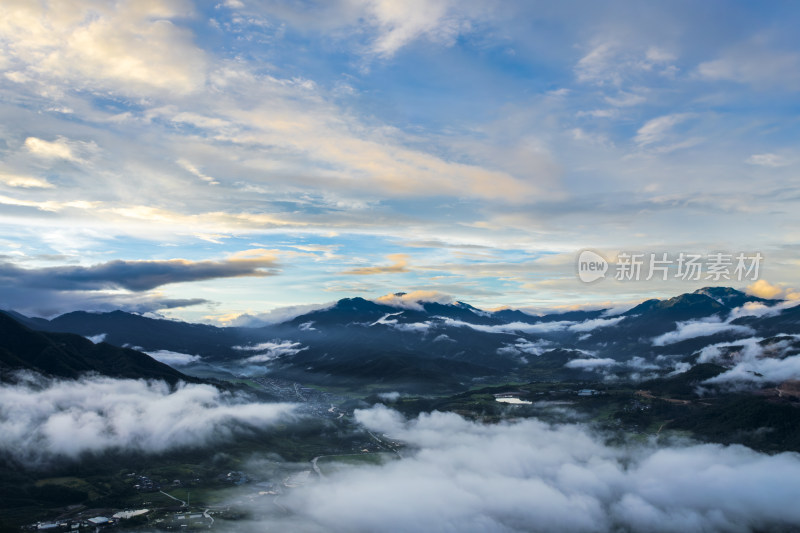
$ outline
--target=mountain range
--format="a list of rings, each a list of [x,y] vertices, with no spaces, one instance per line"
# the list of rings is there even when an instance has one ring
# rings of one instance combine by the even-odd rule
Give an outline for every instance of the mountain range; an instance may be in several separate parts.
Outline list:
[[[456,389],[487,382],[553,380],[600,381],[617,378],[653,378],[682,372],[698,364],[713,363],[754,378],[767,362],[778,380],[788,373],[800,348],[800,307],[784,301],[762,299],[728,287],[709,287],[667,299],[645,301],[623,312],[606,309],[573,311],[537,316],[517,310],[483,311],[463,302],[445,303],[422,301],[398,304],[347,297],[328,307],[303,314],[281,323],[258,327],[220,327],[154,318],[118,311],[107,313],[73,312],[48,320],[9,313],[17,321],[41,333],[37,345],[65,343],[58,334],[69,333],[104,341],[92,348],[87,340],[70,337],[69,347],[79,343],[85,353],[109,352],[102,357],[145,352],[180,369],[183,373],[200,377],[268,375],[309,383],[355,387],[367,384],[398,389]]]
[[[70,333],[46,333],[33,330],[16,320],[16,317],[0,312],[0,380],[4,380],[14,371],[27,370],[50,376],[73,379],[87,373],[94,373],[117,378],[148,379],[159,379],[174,384],[180,381],[194,382],[198,380],[154,359],[146,354],[127,348],[123,348],[106,343],[96,344],[82,336]]]

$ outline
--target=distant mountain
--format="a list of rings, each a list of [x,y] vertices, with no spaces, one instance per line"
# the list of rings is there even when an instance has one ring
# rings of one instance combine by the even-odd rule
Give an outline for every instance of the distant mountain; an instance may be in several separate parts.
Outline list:
[[[650,299],[636,306],[624,313],[625,316],[643,315],[652,318],[659,317],[669,321],[681,321],[712,316],[731,308],[706,294],[695,292],[695,293],[684,294],[665,300]]]
[[[76,311],[59,316],[49,321],[41,319],[26,319],[25,324],[34,329],[51,332],[67,332],[89,337],[104,335],[103,340],[111,345],[131,347],[146,351],[165,350],[194,355],[231,355],[231,346],[249,342],[252,338],[244,333],[252,331],[246,328],[222,328],[204,324],[189,323],[173,320],[151,318],[121,311],[99,313]]]
[[[15,316],[33,329],[75,333],[85,336],[105,335],[105,341],[116,346],[140,347],[146,351],[164,350],[202,356],[202,360],[180,368],[197,376],[267,374],[312,383],[354,386],[372,384],[458,388],[476,382],[523,379],[605,379],[608,374],[654,376],[673,370],[676,364],[693,364],[704,347],[756,336],[767,338],[800,332],[800,307],[791,308],[726,287],[709,287],[670,298],[647,300],[622,313],[612,315],[606,310],[579,310],[536,316],[517,310],[483,311],[466,303],[406,302],[401,306],[356,297],[342,299],[329,307],[305,313],[283,323],[254,328],[225,328],[145,317],[120,311],[109,313],[72,312],[49,321]],[[756,310],[749,315],[740,308],[748,304]]]
[[[159,362],[145,354],[134,350],[117,347],[106,343],[95,344],[82,336],[66,333],[46,333],[34,331],[5,313],[0,313],[0,374],[15,370],[32,370],[46,375],[65,378],[77,378],[82,374],[93,372],[116,378],[151,379],[160,379],[174,384],[179,380],[192,382],[197,380],[187,376],[169,366]]]
[[[747,294],[729,287],[706,287],[695,291],[694,294],[699,294],[707,296],[714,299],[720,304],[729,308],[741,307],[747,303],[754,303],[775,304],[779,302],[778,300],[771,300],[762,298]]]
[[[298,327],[304,324],[312,323],[322,326],[345,326],[354,323],[374,322],[389,313],[397,311],[397,309],[388,305],[381,304],[359,297],[342,299],[330,308],[316,310],[298,316],[285,323],[285,325]],[[263,329],[268,329],[272,326],[267,326]]]

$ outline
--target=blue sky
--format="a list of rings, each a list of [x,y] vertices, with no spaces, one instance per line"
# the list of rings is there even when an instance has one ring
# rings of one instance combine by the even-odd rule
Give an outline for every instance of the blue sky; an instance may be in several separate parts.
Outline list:
[[[509,306],[541,309],[622,303],[693,290],[712,281],[579,282],[574,272],[577,251],[590,247],[613,261],[619,252],[761,252],[764,256],[758,295],[797,296],[800,181],[800,38],[795,31],[800,9],[794,2],[513,2],[345,0],[327,2],[249,1],[200,2],[151,0],[145,1],[3,2],[0,11],[0,290],[3,306],[43,317],[75,309],[125,309],[228,324],[284,306],[322,303],[348,296],[376,297],[395,291],[417,291],[440,299],[448,295],[483,307]]]

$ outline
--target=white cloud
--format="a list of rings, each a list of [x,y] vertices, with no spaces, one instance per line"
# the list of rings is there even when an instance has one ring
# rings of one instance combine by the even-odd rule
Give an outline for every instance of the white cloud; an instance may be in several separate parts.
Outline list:
[[[568,368],[577,369],[594,370],[599,368],[603,368],[616,365],[617,361],[610,358],[584,358],[580,359],[574,359],[567,362],[564,366]]]
[[[648,72],[654,72],[663,76],[673,76],[678,69],[671,63],[677,59],[675,55],[661,48],[651,47],[643,51],[639,48],[624,45],[616,40],[597,41],[591,48],[578,62],[574,67],[574,71],[579,82],[592,83],[601,86],[609,86],[618,88]],[[637,105],[646,102],[644,96],[626,91],[620,91],[616,96],[606,96],[605,100],[615,106],[621,107]]]
[[[616,47],[611,43],[602,43],[595,46],[585,55],[579,60],[575,68],[578,80],[582,82],[587,82],[591,81],[596,82],[611,81],[618,84],[620,82],[619,75],[611,70],[615,58],[617,53]]]
[[[87,336],[86,338],[95,344],[97,344],[103,342],[107,336],[107,334],[105,333],[101,333],[91,336]]]
[[[790,163],[787,159],[780,155],[772,153],[764,153],[760,154],[754,154],[749,157],[746,162],[753,165],[775,168],[782,167],[789,165]]]
[[[468,327],[480,331],[488,333],[511,333],[515,332],[534,333],[545,333],[558,331],[562,331],[576,322],[566,321],[541,322],[532,324],[518,322],[514,322],[506,324],[494,325],[486,325],[474,324],[452,319],[446,318],[444,320],[445,325],[459,327]]]
[[[741,446],[695,445],[659,449],[643,445],[620,448],[609,447],[580,425],[550,425],[530,418],[513,423],[485,424],[468,421],[454,414],[434,412],[406,422],[397,412],[381,407],[356,411],[355,417],[373,432],[386,434],[409,444],[401,459],[378,466],[347,469],[291,492],[281,500],[295,514],[280,524],[286,530],[333,531],[414,531],[513,532],[530,530],[576,532],[623,531],[678,532],[777,530],[800,523],[800,510],[794,503],[794,495],[800,487],[800,458],[792,452],[766,456]]]
[[[187,354],[166,350],[157,350],[150,352],[144,352],[148,355],[161,362],[171,366],[181,366],[196,362],[200,360],[201,356]]]
[[[49,380],[28,374],[18,384],[0,384],[0,452],[28,465],[39,465],[63,457],[75,459],[89,453],[99,453],[110,450],[136,451],[158,453],[181,447],[197,447],[230,439],[244,427],[265,427],[292,413],[293,405],[252,403],[244,398],[223,393],[209,385],[181,384],[173,389],[164,382],[127,380],[98,377],[84,378],[77,381]]]
[[[378,393],[378,397],[382,399],[390,402],[394,402],[398,400],[401,396],[401,392],[394,391],[390,392]]]
[[[764,279],[760,279],[755,282],[746,288],[747,293],[761,298],[768,299],[800,300],[800,291],[781,283],[775,284],[770,283]]]
[[[209,315],[205,317],[208,320],[221,323],[227,326],[246,327],[261,327],[270,324],[276,324],[289,321],[297,317],[314,311],[325,310],[330,308],[335,305],[335,301],[322,304],[305,304],[288,306],[276,308],[263,313],[253,314],[246,313],[240,314],[236,313],[221,315]],[[304,329],[302,324],[299,329]]]
[[[518,355],[525,354],[538,356],[553,347],[553,343],[544,339],[540,339],[535,341],[529,341],[523,338],[518,338],[514,344],[508,344],[502,347],[497,350],[498,354]],[[527,359],[523,359],[523,362],[527,362]]]
[[[584,332],[593,331],[594,329],[613,326],[627,317],[621,316],[620,317],[591,319],[569,326],[567,329],[574,332]]]
[[[424,303],[429,302],[444,304],[450,304],[454,301],[451,296],[437,291],[421,290],[416,290],[406,293],[395,293],[382,296],[374,300],[376,303],[401,308],[422,311]]]
[[[726,320],[729,322],[741,317],[748,316],[761,317],[778,315],[786,308],[798,305],[797,301],[787,301],[770,306],[760,302],[747,302],[742,306],[732,309]]]
[[[369,326],[374,326],[379,324],[391,327],[399,331],[425,333],[429,330],[433,323],[429,322],[401,323],[396,319],[390,317],[402,315],[403,311],[395,313],[390,313],[385,315],[371,324]]]
[[[185,159],[179,159],[177,162],[179,166],[180,166],[190,173],[194,175],[203,181],[207,182],[210,185],[219,185],[219,183],[216,179],[205,174],[192,163]]]
[[[678,125],[688,119],[692,115],[685,113],[660,116],[648,121],[638,130],[634,140],[641,147],[660,142],[666,138],[674,126]]]
[[[0,174],[0,182],[8,186],[18,188],[30,188],[47,189],[55,187],[45,179],[29,176],[6,174]]]
[[[506,324],[492,325],[484,325],[467,323],[462,321],[450,319],[445,319],[445,324],[449,326],[464,327],[469,327],[476,330],[491,333],[511,333],[515,332],[532,333],[548,333],[561,331],[584,332],[588,332],[598,328],[612,326],[625,318],[623,317],[616,317],[612,318],[604,318],[592,319],[581,322],[567,321],[555,321],[539,322],[531,324],[519,322],[514,322]]]
[[[79,160],[74,153],[70,144],[66,139],[60,138],[55,141],[48,141],[34,137],[28,137],[24,143],[25,148],[31,153],[44,158],[53,159],[63,159],[73,161]]]
[[[616,107],[626,107],[638,105],[643,103],[647,100],[645,97],[639,94],[621,92],[615,96],[609,96],[605,98],[605,101]]]
[[[262,353],[247,357],[244,361],[248,363],[252,363],[267,362],[285,355],[294,355],[302,351],[307,349],[307,347],[303,347],[301,343],[288,340],[279,340],[277,341],[265,342],[250,346],[233,346],[233,349],[241,351],[257,351]]]
[[[754,334],[753,330],[749,327],[730,324],[717,319],[703,319],[705,320],[678,322],[675,330],[656,337],[652,341],[654,346],[662,346],[675,343],[692,338],[707,336],[725,332],[743,335]]]
[[[0,37],[13,43],[11,59],[25,66],[25,75],[48,84],[53,80],[62,81],[73,88],[114,89],[124,94],[150,93],[154,90],[178,93],[188,93],[203,85],[205,78],[205,57],[194,44],[191,32],[175,24],[173,20],[191,14],[190,3],[177,0],[154,0],[146,2],[131,0],[119,0],[112,2],[4,2],[0,7]]]
[[[800,53],[775,49],[770,46],[766,39],[758,37],[752,40],[730,49],[716,59],[701,63],[697,68],[697,72],[701,78],[717,81],[722,80],[752,85],[758,88],[777,88],[781,90],[796,90],[800,85]]]
[[[378,31],[370,47],[371,53],[383,57],[390,57],[397,53],[401,48],[418,39],[423,38],[446,45],[451,44],[460,33],[468,31],[470,27],[469,18],[465,16],[465,8],[450,0],[408,0],[401,2],[390,0],[353,0],[354,4],[360,7],[366,15],[365,21]]]
[[[704,382],[710,384],[724,384],[734,386],[760,385],[769,382],[778,383],[783,381],[800,379],[800,355],[786,355],[791,350],[795,350],[800,335],[786,335],[783,339],[764,342],[763,338],[754,337],[725,343],[720,343],[704,347],[697,362],[712,362],[726,366],[730,369]]]

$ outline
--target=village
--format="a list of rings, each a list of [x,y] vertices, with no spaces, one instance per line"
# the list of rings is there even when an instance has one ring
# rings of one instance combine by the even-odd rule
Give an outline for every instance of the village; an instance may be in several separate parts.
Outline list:
[[[259,513],[287,512],[278,499],[289,491],[317,481],[325,476],[316,461],[323,459],[335,463],[338,458],[368,457],[381,454],[398,455],[402,444],[384,435],[379,436],[367,431],[363,437],[352,440],[347,448],[336,454],[314,457],[304,469],[302,464],[274,462],[273,469],[269,474],[236,470],[222,471],[206,480],[195,476],[170,480],[147,474],[130,472],[122,476],[122,481],[139,495],[140,506],[122,509],[108,508],[88,508],[82,505],[74,505],[61,509],[62,513],[51,520],[39,521],[23,527],[23,531],[72,532],[97,532],[116,529],[125,530],[153,529],[165,531],[183,531],[210,530],[221,522],[245,519],[254,510]],[[331,400],[329,396],[320,397],[311,389],[287,387],[280,383],[285,395],[302,394],[315,414],[327,418],[341,418],[345,413],[332,405],[328,407],[315,402]],[[193,502],[192,490],[205,494],[204,501]]]

